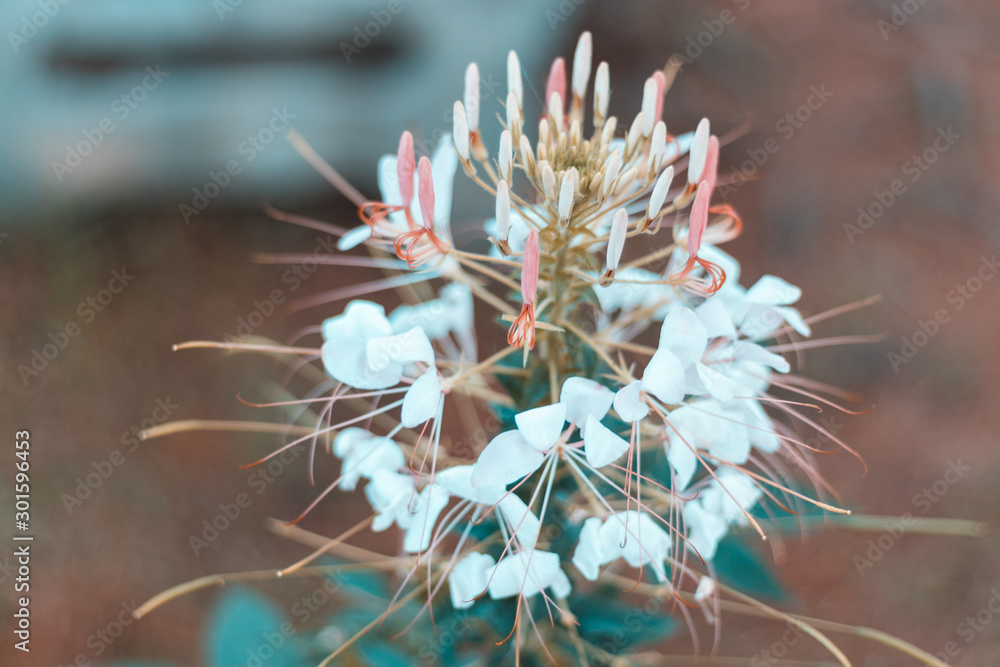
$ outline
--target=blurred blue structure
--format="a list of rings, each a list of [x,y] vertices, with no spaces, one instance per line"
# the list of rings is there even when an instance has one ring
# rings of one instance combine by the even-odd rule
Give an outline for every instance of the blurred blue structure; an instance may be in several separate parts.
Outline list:
[[[543,8],[530,0],[487,2],[392,0],[335,1],[327,0],[151,0],[139,3],[120,0],[16,0],[0,6],[6,52],[0,65],[0,85],[5,92],[4,123],[0,124],[0,192],[6,216],[24,219],[73,207],[122,202],[156,205],[191,203],[199,193],[211,195],[221,185],[211,204],[250,204],[275,195],[299,195],[327,187],[274,131],[293,126],[325,158],[348,175],[371,181],[378,155],[394,150],[400,130],[409,128],[428,142],[451,128],[450,103],[461,96],[462,73],[469,60],[477,60],[482,73],[484,118],[499,110],[506,91],[505,57],[509,48],[517,49],[526,73],[538,80],[544,76],[543,55],[575,37],[569,20],[552,28]]]

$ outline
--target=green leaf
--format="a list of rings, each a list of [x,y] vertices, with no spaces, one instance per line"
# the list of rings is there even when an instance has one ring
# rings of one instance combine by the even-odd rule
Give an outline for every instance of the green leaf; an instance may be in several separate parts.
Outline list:
[[[256,590],[244,587],[234,587],[226,590],[220,597],[210,615],[206,629],[205,663],[211,667],[231,667],[245,664],[254,656],[263,663],[266,658],[267,667],[295,667],[298,663],[297,652],[291,645],[290,639],[295,630],[282,609]]]
[[[719,543],[713,562],[720,581],[749,595],[773,602],[782,602],[787,600],[787,596],[770,565],[762,559],[755,549],[738,536],[731,535],[726,537]]]
[[[619,591],[606,588],[574,596],[570,604],[580,623],[579,630],[582,637],[613,654],[619,654],[632,645],[659,641],[672,635],[678,624],[670,614],[670,602],[668,598],[659,599],[651,598],[646,603],[631,605],[614,598]]]

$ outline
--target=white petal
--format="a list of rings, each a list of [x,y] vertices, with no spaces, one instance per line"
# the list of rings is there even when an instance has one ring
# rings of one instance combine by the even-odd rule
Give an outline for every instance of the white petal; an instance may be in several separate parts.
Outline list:
[[[697,362],[695,365],[698,376],[710,395],[721,403],[729,403],[733,398],[737,389],[736,383],[728,377],[707,365]]]
[[[655,219],[658,215],[663,206],[673,180],[674,172],[673,166],[668,166],[659,176],[652,190],[647,208],[647,217],[651,220]]]
[[[347,232],[338,240],[337,247],[339,250],[346,251],[354,248],[371,238],[371,228],[367,225],[363,225],[352,229]]]
[[[700,602],[705,600],[714,595],[715,587],[715,581],[713,578],[706,576],[702,576],[700,579],[694,595],[695,602]]]
[[[580,377],[569,377],[564,382],[561,389],[559,402],[565,406],[565,420],[582,428],[586,423],[588,416],[593,416],[600,420],[606,415],[614,400],[614,393],[596,381]]]
[[[385,314],[384,307],[376,303],[362,300],[354,300],[349,303],[342,315],[325,320],[322,325],[322,334],[325,341],[335,340],[341,342],[346,339],[365,339],[392,335],[392,328]]]
[[[528,410],[515,415],[515,423],[524,440],[539,452],[546,452],[555,444],[562,432],[567,412],[565,403],[561,402]]]
[[[519,431],[507,431],[496,436],[479,455],[472,474],[472,485],[477,488],[484,488],[509,484],[537,470],[544,460],[544,455],[527,443]]]
[[[467,123],[469,131],[474,131],[478,130],[479,116],[480,88],[479,83],[479,71],[476,63],[470,63],[467,68],[465,74],[465,78],[464,99]]]
[[[526,597],[532,597],[545,588],[551,588],[556,597],[566,597],[570,591],[570,585],[566,576],[559,567],[559,556],[554,553],[541,551],[513,553],[502,559],[492,573],[489,586],[489,593],[492,599],[501,599],[522,594]]]
[[[745,297],[750,302],[763,305],[786,305],[794,303],[801,297],[801,289],[788,283],[780,278],[770,275],[765,275],[754,285],[747,290]]]
[[[365,341],[356,339],[346,339],[342,341],[330,340],[323,344],[321,351],[324,368],[331,377],[352,387],[360,389],[385,389],[398,383],[401,367],[390,364],[377,373],[368,367]]]
[[[659,349],[667,349],[672,350],[685,367],[701,359],[707,346],[708,339],[706,331],[695,312],[688,307],[682,306],[671,310],[665,318],[660,332]]]
[[[510,208],[509,190],[506,181],[502,180],[497,184],[496,213],[497,236],[501,240],[506,241],[509,235],[510,227],[510,217],[511,213]]]
[[[613,403],[615,411],[622,420],[629,423],[638,422],[645,418],[649,412],[649,406],[641,399],[640,394],[642,386],[642,381],[636,380],[623,387],[616,393]]]
[[[797,309],[778,305],[775,309],[793,329],[801,335],[807,337],[811,335],[811,329],[801,316]]]
[[[509,130],[504,130],[501,135],[498,153],[498,167],[501,180],[509,182],[512,177],[513,151],[512,144],[512,137]],[[509,196],[508,198],[508,209],[509,207]]]
[[[406,552],[415,553],[424,551],[428,548],[438,516],[447,504],[449,499],[447,492],[437,484],[430,484],[423,489],[410,508],[412,515],[404,537],[403,548]]]
[[[404,333],[391,336],[382,337],[369,340],[367,344],[367,352],[369,367],[374,371],[379,371],[391,363],[406,365],[417,362],[422,362],[430,366],[434,365],[434,351],[429,339],[421,327],[417,326]]]
[[[680,360],[668,349],[660,349],[655,353],[644,371],[641,381],[641,387],[643,391],[653,394],[657,399],[666,404],[678,404],[684,399],[686,382],[684,368]]]
[[[448,579],[451,601],[455,609],[466,609],[471,607],[475,599],[486,590],[491,572],[495,565],[495,560],[487,554],[476,552],[471,552],[455,564],[450,573]]]
[[[600,519],[595,517],[590,517],[584,522],[572,560],[574,565],[587,580],[594,581],[598,578],[600,565],[604,564],[602,549],[598,531],[602,523]]]
[[[653,130],[654,124],[656,119],[655,114],[659,92],[659,87],[655,78],[651,77],[644,82],[642,101],[640,107],[644,117],[644,124],[642,130],[643,136],[650,136]]]
[[[382,469],[378,471],[373,475],[370,483],[365,486],[364,491],[369,502],[377,514],[372,524],[372,531],[380,532],[401,520],[405,523],[409,518],[409,513],[406,505],[414,492],[414,480],[410,476]]]
[[[431,169],[435,195],[434,200],[434,220],[439,232],[449,229],[453,187],[458,164],[458,156],[453,147],[451,137],[446,134],[440,140],[431,157]],[[422,217],[419,208],[419,197],[414,197],[414,219],[420,221]]]
[[[572,211],[573,203],[578,183],[578,173],[575,167],[572,167],[563,174],[561,184],[558,202],[558,213],[560,221],[565,221],[569,219]],[[555,93],[552,97],[556,97]]]
[[[698,466],[697,458],[691,448],[698,445],[686,436],[686,444],[678,437],[671,437],[669,441],[668,460],[675,472],[678,492],[684,490],[690,482]]]
[[[440,380],[436,369],[431,368],[418,378],[407,391],[404,397],[401,412],[401,424],[407,428],[413,428],[420,425],[436,416],[442,395]]]
[[[508,88],[508,92],[514,94],[519,105],[523,107],[523,101],[522,74],[520,64],[517,56],[514,51],[510,51],[508,55],[507,66]]]
[[[690,158],[688,168],[688,182],[692,184],[699,184],[706,163],[708,144],[710,132],[710,124],[708,118],[703,118],[697,127],[690,146]]]
[[[628,215],[626,210],[623,206],[615,212],[611,227],[609,240],[607,248],[606,262],[609,269],[617,269],[623,249],[627,231],[628,223]]]
[[[770,352],[760,345],[746,341],[735,341],[732,346],[733,355],[736,360],[743,361],[747,361],[764,364],[781,373],[788,373],[790,370],[790,363],[780,355]]]
[[[520,497],[513,493],[507,493],[499,502],[498,509],[509,527],[512,535],[516,536],[523,549],[530,550],[535,548],[540,528],[540,522]]]
[[[592,56],[592,38],[590,32],[585,31],[581,35],[577,43],[573,61],[572,80],[571,90],[577,96],[581,98],[585,95],[589,78],[591,72]]]
[[[607,116],[610,91],[609,68],[607,62],[601,62],[598,67],[595,76],[594,105],[595,117],[606,118]]]
[[[459,156],[464,160],[469,160],[469,129],[466,118],[465,109],[461,102],[455,101],[453,108],[453,138],[454,144]]]
[[[629,443],[606,427],[591,414],[588,419],[584,437],[585,451],[588,463],[593,467],[598,468],[608,465],[622,456],[629,448]]]
[[[696,308],[699,319],[704,327],[709,338],[722,337],[729,339],[737,338],[736,330],[730,313],[719,299],[710,298]]]
[[[499,502],[506,493],[506,488],[504,484],[480,488],[474,487],[472,483],[474,471],[474,465],[465,465],[461,466],[454,466],[438,472],[435,478],[435,482],[441,485],[449,494],[484,505],[491,506]]]
[[[405,463],[405,458],[399,446],[390,438],[368,434],[366,438],[358,442],[344,458],[341,469],[342,480],[340,485],[343,490],[348,491],[353,490],[361,477],[372,479],[380,470],[395,471],[403,467]]]

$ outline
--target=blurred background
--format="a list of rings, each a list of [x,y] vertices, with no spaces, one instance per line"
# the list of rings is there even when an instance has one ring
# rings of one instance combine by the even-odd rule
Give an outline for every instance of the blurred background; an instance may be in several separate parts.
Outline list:
[[[265,517],[293,518],[316,496],[299,458],[264,485],[242,466],[274,448],[273,437],[198,433],[139,443],[133,432],[169,419],[279,419],[239,403],[237,393],[255,401],[286,372],[267,359],[202,351],[170,352],[174,342],[237,335],[241,325],[278,341],[341,311],[343,303],[295,311],[293,300],[373,276],[329,267],[290,278],[287,266],[253,262],[255,252],[313,252],[325,235],[268,218],[264,204],[352,227],[357,213],[280,136],[292,127],[367,196],[375,196],[375,163],[410,128],[420,151],[451,130],[451,103],[461,96],[465,66],[474,59],[482,71],[484,140],[495,147],[508,49],[521,55],[530,119],[540,107],[536,92],[554,55],[569,57],[581,29],[594,32],[595,59],[611,63],[612,111],[628,122],[639,106],[643,80],[675,53],[685,62],[664,106],[669,131],[682,134],[707,115],[719,134],[746,124],[748,131],[723,149],[720,168],[737,176],[720,194],[744,216],[745,234],[726,248],[743,262],[745,285],[770,272],[804,288],[801,308],[809,315],[880,293],[882,302],[817,326],[817,336],[886,333],[882,342],[809,351],[808,375],[861,394],[862,417],[827,412],[828,428],[862,454],[870,470],[845,453],[823,457],[823,470],[849,506],[868,515],[969,518],[996,527],[1000,519],[997,332],[1000,328],[997,206],[1000,6],[989,2],[726,0],[690,2],[324,0],[15,1],[2,5],[0,164],[0,422],[6,430],[3,470],[13,470],[13,432],[29,428],[32,442],[32,653],[12,650],[13,557],[0,550],[3,665],[210,664],[203,627],[222,593],[211,589],[177,600],[137,623],[121,613],[173,585],[202,575],[286,566],[307,552],[263,529]],[[822,529],[789,541],[777,571],[795,612],[886,630],[958,665],[998,664],[1000,630],[1000,545],[995,532],[982,538],[919,535],[880,528],[872,532]],[[753,656],[784,640],[785,626],[728,616],[721,654]],[[460,244],[482,244],[493,203],[458,178],[452,220]],[[334,536],[363,515],[363,495],[339,493],[303,522],[309,530]],[[220,511],[245,491],[253,502],[206,546],[191,546]],[[317,584],[286,581],[257,587],[279,609],[288,610]],[[843,638],[842,645],[862,666],[908,664],[868,642]],[[826,659],[804,640],[785,647],[788,659]],[[0,507],[13,508],[12,472],[0,479]],[[690,641],[681,636],[665,648],[690,654]],[[6,519],[0,537],[12,545]]]

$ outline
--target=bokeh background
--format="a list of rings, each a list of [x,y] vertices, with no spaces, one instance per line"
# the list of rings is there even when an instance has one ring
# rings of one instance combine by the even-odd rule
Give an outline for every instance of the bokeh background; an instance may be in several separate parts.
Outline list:
[[[724,194],[746,220],[746,234],[727,248],[743,261],[746,284],[770,272],[804,288],[802,310],[811,314],[880,293],[881,303],[818,326],[819,335],[886,334],[881,342],[809,351],[807,371],[814,377],[860,393],[862,416],[825,412],[839,435],[863,455],[869,472],[845,452],[823,457],[823,469],[851,508],[872,515],[964,518],[1000,527],[1000,443],[998,439],[1000,281],[996,277],[1000,84],[1000,7],[990,2],[723,0],[699,2],[487,1],[156,1],[93,0],[89,2],[8,2],[2,6],[0,162],[0,413],[3,471],[13,470],[13,433],[30,428],[32,445],[32,653],[12,650],[13,573],[0,570],[3,665],[111,664],[130,659],[177,665],[206,665],[203,627],[220,591],[201,591],[123,628],[114,625],[123,610],[179,582],[212,573],[279,567],[304,555],[305,549],[267,532],[264,519],[293,517],[314,498],[302,458],[286,468],[215,540],[195,554],[188,540],[253,483],[244,465],[274,447],[273,437],[198,433],[139,443],[130,432],[167,416],[171,419],[280,418],[242,405],[235,396],[261,397],[286,371],[265,358],[198,351],[171,353],[172,343],[230,335],[278,289],[288,301],[371,277],[362,272],[322,268],[295,284],[284,266],[253,262],[256,252],[312,252],[322,234],[269,219],[264,204],[353,227],[354,210],[278,136],[261,130],[293,127],[364,193],[374,196],[374,162],[409,128],[425,146],[450,129],[450,103],[461,96],[463,68],[476,59],[487,87],[483,116],[488,146],[499,138],[491,119],[506,88],[505,52],[518,49],[528,82],[541,87],[552,56],[569,56],[581,29],[594,33],[595,59],[611,63],[613,112],[630,119],[640,103],[642,80],[677,52],[686,62],[664,105],[669,130],[678,134],[708,115],[718,133],[745,125],[746,132],[722,150],[721,168],[748,177]],[[829,529],[789,539],[777,570],[796,612],[884,629],[937,654],[954,645],[952,665],[998,664],[1000,579],[997,531],[980,538]],[[721,654],[753,656],[783,640],[785,626],[729,616]],[[482,244],[481,222],[493,208],[485,196],[457,185],[452,220],[461,243]],[[339,303],[300,311],[279,306],[254,332],[283,341],[344,307]],[[338,494],[307,519],[305,527],[332,536],[352,524],[364,509],[361,495]],[[258,589],[286,609],[315,588],[315,582],[263,583]],[[867,642],[842,638],[857,665],[909,664]],[[823,660],[822,652],[803,640],[788,648],[788,658]],[[202,196],[230,162],[240,170],[198,208]],[[12,472],[0,479],[0,505],[13,518]],[[61,350],[29,373],[35,352],[61,341]],[[108,289],[116,271],[132,277],[118,294]],[[0,537],[10,545],[11,520],[3,519]],[[682,637],[665,648],[691,653]],[[95,489],[85,485],[88,475],[104,471]]]

